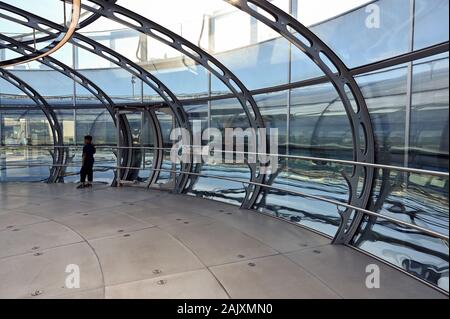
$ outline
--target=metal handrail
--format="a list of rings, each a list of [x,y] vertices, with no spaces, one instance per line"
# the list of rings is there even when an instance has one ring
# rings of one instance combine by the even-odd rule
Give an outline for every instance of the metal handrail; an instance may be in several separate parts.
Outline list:
[[[428,175],[445,178],[449,178],[449,173],[445,172],[413,168],[382,164],[358,162],[355,161],[325,158],[320,157],[302,156],[286,154],[263,153],[253,152],[228,151],[220,150],[215,150],[213,152],[261,156],[270,157],[278,157],[290,159],[310,161],[316,161],[332,163],[355,166],[371,167],[375,168],[399,171],[407,173],[420,174]],[[96,149],[130,149],[153,150],[171,151],[173,148],[149,147],[134,147],[100,146]],[[82,148],[82,146],[60,146],[36,147],[32,146],[31,148],[42,149],[65,148]],[[194,148],[200,148],[205,146],[188,146]],[[16,148],[13,146],[6,146],[12,148]]]
[[[303,197],[317,200],[333,204],[339,207],[343,207],[355,210],[362,213],[372,216],[382,218],[395,223],[401,225],[417,230],[430,235],[444,240],[449,241],[449,236],[435,231],[391,217],[358,207],[320,196],[312,195],[297,191],[287,189],[270,185],[249,181],[241,180],[237,180],[229,177],[209,175],[198,173],[180,171],[174,170],[162,169],[158,169],[148,168],[151,170],[173,173],[178,174],[184,174],[201,177],[210,178],[242,183],[266,188],[280,191]],[[133,167],[123,167],[117,166],[116,169],[133,169]]]
[[[223,176],[217,176],[198,173],[190,172],[185,172],[176,170],[147,168],[150,170],[178,174],[184,174],[194,176],[216,179],[223,180],[257,186],[272,190],[276,190],[301,197],[308,198],[332,204],[338,207],[343,207],[363,213],[367,215],[381,218],[403,226],[408,227],[437,238],[447,241],[449,241],[449,236],[405,221],[378,213],[341,202],[323,197],[284,188],[250,181],[236,179]],[[137,167],[114,166],[108,167],[104,167],[116,170],[121,169],[141,169]],[[29,166],[55,166],[53,165],[37,165],[32,164]],[[58,166],[72,167],[76,167],[78,166],[60,165]],[[342,214],[340,211],[339,213],[342,218]]]

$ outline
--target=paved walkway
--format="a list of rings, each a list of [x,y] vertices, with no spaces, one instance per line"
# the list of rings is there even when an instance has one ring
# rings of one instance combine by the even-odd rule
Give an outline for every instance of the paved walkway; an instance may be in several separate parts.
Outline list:
[[[113,188],[97,184],[93,189],[75,190],[73,185],[21,184],[0,184],[0,298],[446,298],[445,296],[402,273],[348,247],[330,245],[330,240],[307,230],[267,216],[213,201],[159,191],[133,188]],[[381,267],[381,289],[366,289],[366,265],[375,263]],[[80,289],[67,289],[66,284],[66,266],[73,264],[80,268]]]

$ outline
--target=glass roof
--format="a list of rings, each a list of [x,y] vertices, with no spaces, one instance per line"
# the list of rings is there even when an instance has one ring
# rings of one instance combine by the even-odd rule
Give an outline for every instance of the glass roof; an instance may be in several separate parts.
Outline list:
[[[268,26],[223,0],[198,0],[194,1],[176,0],[116,0],[117,4],[165,27],[211,55],[232,72],[248,90],[261,90],[320,77],[325,75],[314,62],[282,36]],[[355,68],[412,51],[409,41],[411,33],[410,0],[389,1],[347,0],[336,1],[332,0],[271,0],[272,4],[293,16],[310,29],[334,51],[348,68]],[[103,45],[141,67],[165,83],[179,99],[226,95],[231,94],[232,88],[193,59],[159,40],[104,17],[97,17],[77,32]],[[95,81],[101,82],[114,74],[124,74],[120,77],[134,92],[135,78],[127,71],[117,71],[119,65],[76,46],[67,45],[52,56],[74,69],[84,71]],[[43,0],[38,2],[22,0],[7,0],[3,2],[34,14],[44,19],[62,25],[70,19],[70,4],[60,0]],[[42,37],[49,37],[56,32],[46,27],[34,35],[33,29],[1,17],[0,22],[0,33],[35,46],[37,50],[48,45],[51,41],[38,41]],[[426,33],[425,22],[430,23],[429,8],[422,6],[422,0],[417,0],[416,32],[418,40],[413,43],[417,48],[431,43],[421,35]],[[384,22],[374,29],[367,25],[374,11],[373,6],[381,6],[380,19]],[[438,32],[433,32],[433,43],[448,40],[448,31],[440,28]],[[14,69],[42,69],[38,62],[14,66]],[[448,6],[448,2],[438,0],[432,12],[443,12]],[[96,14],[82,8],[82,17],[80,25]],[[148,92],[147,100],[154,100],[157,95],[148,85],[144,85],[144,92]],[[3,59],[20,56],[10,50],[0,50]],[[20,20],[25,18],[1,9],[0,14]],[[122,81],[117,80],[108,86],[111,92],[123,90],[113,85]],[[83,4],[96,8],[100,7],[89,0],[82,0]],[[258,8],[258,12],[264,15],[264,11]],[[33,44],[35,36],[38,43]]]
[[[171,129],[177,126],[194,130],[208,127],[223,131],[227,128],[276,128],[280,131],[279,151],[281,170],[261,182],[325,199],[321,204],[315,199],[267,190],[254,197],[237,178],[257,181],[256,170],[244,165],[218,165],[214,162],[198,168],[200,173],[233,177],[235,181],[201,177],[191,185],[194,193],[237,204],[241,203],[332,236],[336,233],[340,220],[339,210],[329,199],[367,209],[373,200],[373,210],[406,221],[434,230],[438,228],[448,235],[448,184],[437,177],[448,171],[448,80],[449,0],[142,0],[81,0],[83,5],[78,30],[71,39],[49,57],[22,64],[0,67],[0,123],[0,144],[46,145],[50,142],[48,124],[57,116],[61,125],[60,132],[65,144],[79,145],[85,134],[96,130],[96,139],[108,147],[125,142],[125,146],[148,145],[144,138],[151,127],[155,134],[154,145],[162,149],[172,146]],[[0,0],[0,63],[45,48],[66,32],[72,9],[68,0]],[[422,278],[448,290],[448,245],[403,229],[395,223],[387,222],[361,224],[352,217],[353,239],[364,233],[355,245],[400,267],[405,267],[403,257],[413,253],[410,273],[416,272],[419,262],[426,266]],[[132,152],[129,158],[130,180],[146,181],[151,171],[137,168],[142,161],[146,169],[158,166],[148,162],[151,156]],[[155,157],[160,167],[173,168],[167,152]],[[401,172],[412,167],[434,173],[432,178]],[[148,179],[151,183],[162,184],[170,181],[172,174],[161,172],[161,179]],[[428,246],[429,252],[419,251],[403,245],[408,242],[418,247]],[[115,4],[114,10],[99,10],[99,3]],[[423,195],[432,192],[433,203],[422,200]],[[105,163],[114,165],[114,154],[110,152]],[[447,288],[436,280],[447,276]],[[268,1],[279,9],[270,12]],[[33,119],[40,107],[44,113]],[[383,167],[374,174],[373,167]],[[427,276],[432,268],[436,275]],[[136,171],[146,175],[130,175]],[[128,16],[120,13],[129,9]]]

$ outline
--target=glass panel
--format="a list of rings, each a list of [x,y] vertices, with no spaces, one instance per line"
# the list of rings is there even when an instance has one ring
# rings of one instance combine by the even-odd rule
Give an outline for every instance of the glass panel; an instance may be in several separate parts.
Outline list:
[[[411,115],[411,133],[410,142],[409,163],[411,167],[433,170],[448,171],[449,167],[449,97],[449,64],[448,53],[428,59],[416,61],[414,65],[412,106]]]
[[[325,75],[320,68],[308,57],[303,53],[295,47],[291,51],[291,83],[294,82],[310,79],[318,77]]]
[[[266,189],[258,205],[259,211],[273,215],[315,230],[330,236],[334,236],[340,223],[340,219],[337,207],[335,205],[278,190]],[[285,165],[280,167],[276,177],[271,186],[284,190],[288,190],[305,194],[331,198],[345,203],[348,199],[348,188],[342,176],[337,168],[314,164],[307,162],[296,160],[289,160]]]
[[[38,1],[16,0],[7,0],[3,2],[34,14],[58,24],[63,25],[65,21],[69,22],[71,18],[71,9],[72,7],[70,3],[64,3],[59,0],[42,0]],[[22,41],[24,38],[31,39],[35,36],[38,40],[47,35],[47,33],[38,31],[33,36],[33,31],[18,24],[9,22],[7,19],[0,19],[0,32],[9,36],[20,35]],[[81,13],[79,23],[81,23],[93,15],[92,13],[81,9]],[[16,18],[25,22],[25,18],[9,12],[5,10],[0,10],[1,12],[10,17]],[[40,42],[37,46],[41,48],[49,44],[45,42]],[[64,4],[66,8],[66,20],[64,17]],[[55,30],[50,29],[49,31],[56,33]]]
[[[254,97],[259,108],[264,121],[265,126],[270,134],[270,129],[277,128],[278,136],[278,143],[279,147],[278,150],[272,150],[273,152],[277,152],[280,154],[286,154],[287,150],[287,133],[288,105],[289,91],[282,91],[280,92],[261,94]]]
[[[195,61],[161,42],[138,32],[132,29],[126,28],[122,25],[111,22],[103,17],[88,27],[94,29],[104,30],[105,26],[115,27],[108,31],[84,32],[86,36],[112,49],[145,69],[154,75],[162,82],[176,95],[180,98],[187,97],[208,96],[208,73],[205,68],[195,63]],[[99,65],[94,63],[90,59],[82,58],[80,61],[80,68],[89,68],[98,73],[103,70],[98,70]],[[144,99],[148,101],[155,100],[156,91],[150,90],[151,96],[146,92]],[[110,62],[105,62],[99,66],[105,68],[109,68],[116,67]],[[222,85],[221,92],[224,91]],[[136,86],[136,91],[139,87],[140,86]],[[140,82],[135,79],[134,82]],[[147,91],[148,86],[145,85]],[[114,84],[119,87],[117,83]]]
[[[410,0],[380,0],[372,4],[314,26],[310,29],[315,33],[328,45],[335,51],[348,67],[354,67],[378,61],[404,53],[409,51],[409,45],[408,41],[410,32],[409,29]]]
[[[63,140],[65,145],[75,145],[76,141],[75,137],[76,129],[75,131],[76,125],[75,126],[76,120],[76,111],[74,110],[68,110],[57,109],[55,112],[57,116],[59,124],[60,125],[63,132]]]
[[[289,154],[295,156],[308,156],[338,159],[353,159],[353,142],[348,118],[337,93],[330,83],[293,89],[290,94],[290,111]],[[306,161],[291,158],[283,160],[272,185],[283,189],[287,189],[309,195],[325,197],[344,202],[348,201],[348,189],[347,184],[341,172],[346,167],[327,163]],[[273,190],[267,192],[266,198],[262,199],[269,204],[263,210],[270,210],[278,216],[319,231],[330,236],[334,235],[340,223],[338,208],[334,205],[292,194],[284,194],[278,191]]]
[[[29,107],[36,107],[36,103],[21,90],[9,82],[0,77],[0,106],[6,106]]]
[[[203,177],[199,177],[192,188],[193,193],[204,197],[239,205],[242,201],[245,195],[246,183]],[[225,128],[241,128],[244,130],[249,127],[249,122],[239,103],[236,99],[226,99],[226,100],[211,101],[211,128],[219,130],[223,139],[225,136]],[[240,181],[248,181],[250,176],[250,168],[245,164],[224,164],[225,154],[220,154],[223,160],[219,162],[213,160],[212,153],[210,159],[212,163],[202,163],[200,173],[206,175],[231,178]],[[210,140],[222,144],[222,151],[225,150],[224,140],[220,141],[216,141],[212,136]],[[201,145],[207,145],[209,141],[205,140]]]
[[[125,70],[118,68],[108,68],[106,69],[92,69],[79,71],[81,73],[92,81],[104,91],[115,103],[139,103],[142,99],[142,86],[140,80]],[[153,94],[149,96],[155,97],[157,93],[152,90]],[[78,96],[81,92],[77,92]]]
[[[415,62],[413,68],[411,121],[410,136],[410,149],[408,156],[410,166],[425,169],[448,171],[448,54],[421,61]],[[354,241],[354,245],[448,291],[448,243],[443,241],[382,219],[366,218],[361,227],[361,231]],[[377,175],[373,204],[370,209],[385,215],[424,227],[448,235],[448,180],[423,174],[408,174],[396,171],[380,170]],[[366,96],[374,125],[377,142],[377,161],[381,163],[402,166],[407,163],[405,155],[405,132],[408,128],[405,114],[407,79],[407,67],[403,66],[360,77],[359,82]]]
[[[200,0],[188,3],[183,1],[175,0],[166,1],[151,10],[142,10],[142,8],[148,6],[148,2],[140,0],[136,1],[120,1],[119,4],[144,16],[160,24],[183,37],[211,54],[229,69],[236,74],[248,89],[255,89],[285,84],[289,81],[288,75],[290,50],[288,41],[280,37],[275,31],[241,11],[221,0]],[[212,94],[225,93],[230,90],[225,88],[221,81],[213,77],[212,82]],[[282,9],[289,11],[289,0],[278,0],[272,2]],[[173,60],[171,51],[164,48],[158,51],[166,56],[166,62]],[[261,9],[257,9],[258,12],[263,13]]]
[[[217,54],[214,56],[218,59],[232,71],[250,90],[284,84],[289,82],[288,74],[289,74],[289,43],[284,39],[280,39],[271,40],[261,43]],[[214,92],[219,91],[217,79],[213,79],[212,90]]]
[[[449,39],[449,0],[415,0],[414,49],[416,50],[443,42],[448,41]]]
[[[51,105],[64,104],[73,105],[73,94],[74,82],[66,76],[56,71],[49,69],[42,64],[40,70],[16,70],[10,71],[28,84],[42,96]],[[42,81],[44,77],[46,80]]]
[[[353,0],[349,1],[345,0],[336,1],[322,0],[316,0],[312,1],[308,0],[295,0],[294,3],[297,2],[296,6],[294,6],[295,15],[300,22],[307,26],[314,25],[328,20],[340,15],[344,15],[350,11],[361,6],[374,1],[366,0]]]
[[[49,177],[51,165],[53,161],[51,154],[53,142],[51,129],[45,115],[39,110],[33,110],[29,108],[25,108],[21,110],[4,110],[0,109],[0,182],[29,182],[44,181]]]
[[[290,143],[289,147],[291,155],[322,157],[351,160],[353,159],[353,141],[352,134],[348,118],[338,95],[334,88],[331,84],[324,84],[293,89],[291,93],[290,136]]]
[[[7,0],[3,2],[19,8],[26,11],[31,12],[34,14],[55,22],[59,24],[64,24],[64,5],[61,1],[57,0],[45,0],[35,1],[13,0]],[[70,19],[71,5],[67,5],[67,11],[68,13],[67,18]]]
[[[406,109],[407,101],[407,66],[403,65],[391,69],[383,70],[367,75],[361,76],[357,78],[358,83],[366,100],[373,126],[377,148],[377,154],[376,159],[378,163],[399,166],[404,166],[405,152]]]

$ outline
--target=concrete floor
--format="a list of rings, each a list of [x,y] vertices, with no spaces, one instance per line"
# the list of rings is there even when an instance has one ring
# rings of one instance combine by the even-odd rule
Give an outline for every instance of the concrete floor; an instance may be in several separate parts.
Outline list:
[[[0,184],[0,298],[445,298],[447,297],[396,270],[350,248],[330,245],[329,239],[276,219],[232,206],[212,201],[153,190],[130,188],[117,189],[102,185],[86,190],[75,190],[73,185],[19,184]],[[379,289],[366,289],[367,264],[377,264],[381,269]],[[79,289],[66,288],[66,267],[70,264],[79,265],[81,281]]]

